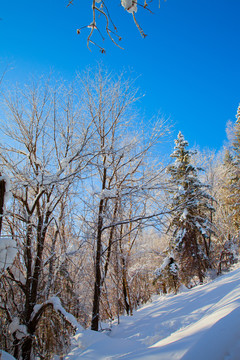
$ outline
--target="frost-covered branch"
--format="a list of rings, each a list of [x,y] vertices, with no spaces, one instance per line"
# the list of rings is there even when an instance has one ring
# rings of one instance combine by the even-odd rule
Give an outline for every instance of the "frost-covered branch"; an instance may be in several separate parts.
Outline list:
[[[98,32],[104,42],[104,37],[102,34],[101,29],[102,25],[100,20],[100,25],[97,24],[96,16],[97,14],[104,19],[105,25],[102,26],[106,32],[108,36],[115,45],[123,49],[118,43],[123,39],[118,33],[118,29],[114,22],[113,22],[110,8],[112,3],[108,0],[91,0],[92,14],[92,21],[88,24],[81,27],[77,29],[77,34],[80,34],[82,30],[86,28],[90,29],[90,32],[87,38],[87,47],[90,43],[98,47],[103,54],[106,50],[92,39],[94,32]],[[130,14],[132,15],[135,24],[142,37],[145,38],[146,36],[142,28],[139,24],[136,18],[136,14],[139,7],[151,13],[153,13],[148,6],[151,1],[144,0],[144,2],[142,3],[135,0],[121,0],[121,7]],[[74,4],[74,0],[69,0],[67,7]],[[121,9],[118,10],[120,16],[124,16],[120,13]],[[159,1],[159,8],[160,6],[160,0]],[[112,26],[113,30],[109,27]],[[117,40],[116,42],[115,37]]]
[[[114,227],[127,224],[134,223],[141,221],[148,220],[155,218],[157,218],[161,216],[170,214],[174,211],[177,209],[175,209],[167,210],[167,209],[160,212],[149,214],[151,215],[141,215],[136,217],[118,221],[114,223],[104,226],[103,229],[104,230]]]

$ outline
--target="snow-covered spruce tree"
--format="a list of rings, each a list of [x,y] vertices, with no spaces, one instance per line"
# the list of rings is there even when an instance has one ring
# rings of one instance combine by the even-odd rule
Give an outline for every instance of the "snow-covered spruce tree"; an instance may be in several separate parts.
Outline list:
[[[214,210],[211,204],[212,198],[207,191],[208,186],[201,183],[198,174],[199,168],[194,167],[191,163],[191,157],[192,153],[187,149],[188,143],[180,131],[175,142],[175,147],[171,157],[175,158],[175,162],[167,168],[171,177],[171,181],[174,187],[170,195],[170,200],[172,212],[172,217],[170,221],[171,238],[169,246],[169,252],[173,251],[179,266],[179,274],[183,283],[188,285],[192,278],[197,276],[202,284],[204,276],[206,270],[211,267],[211,259],[210,236],[213,230],[213,226],[210,220],[211,212]]]
[[[239,235],[240,227],[240,104],[237,111],[236,119],[237,118],[236,122],[234,126],[234,137],[232,143],[232,158],[230,170],[230,182],[229,187],[230,193],[229,198],[231,205],[231,209],[233,220],[233,224],[236,234]]]

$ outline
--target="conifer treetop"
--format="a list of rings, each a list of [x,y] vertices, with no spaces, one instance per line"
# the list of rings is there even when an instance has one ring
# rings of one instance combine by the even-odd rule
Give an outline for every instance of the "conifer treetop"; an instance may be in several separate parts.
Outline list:
[[[236,118],[237,118],[236,122],[240,124],[240,102],[237,110]]]

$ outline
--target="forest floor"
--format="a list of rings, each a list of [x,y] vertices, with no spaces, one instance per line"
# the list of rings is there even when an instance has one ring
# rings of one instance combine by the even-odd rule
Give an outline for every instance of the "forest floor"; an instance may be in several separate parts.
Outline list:
[[[120,318],[120,325],[114,322],[111,327],[111,331],[98,333],[88,330],[76,334],[73,339],[73,349],[63,360],[82,360],[86,359],[103,360],[136,360],[177,360],[181,359],[188,360],[240,360],[240,270],[237,265],[235,269],[224,275],[219,276],[214,280],[206,284],[197,286],[189,290],[185,289],[178,295],[154,296],[151,302],[143,306],[130,317],[124,316]]]

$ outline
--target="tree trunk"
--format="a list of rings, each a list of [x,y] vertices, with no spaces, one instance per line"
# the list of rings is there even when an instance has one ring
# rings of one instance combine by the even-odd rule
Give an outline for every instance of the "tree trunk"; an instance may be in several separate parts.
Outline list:
[[[104,200],[102,199],[100,200],[99,209],[98,223],[97,236],[97,245],[95,263],[95,282],[94,289],[93,306],[92,315],[91,330],[98,331],[99,323],[100,298],[101,294],[101,282],[102,278],[101,273],[101,262],[102,240],[102,223],[103,221],[102,216],[103,212]]]
[[[96,261],[95,268],[95,280],[94,291],[93,306],[92,315],[91,330],[98,331],[99,323],[99,312],[100,306],[101,286],[101,271],[100,267],[101,251],[101,238],[97,243]]]
[[[0,180],[0,235],[1,237],[2,224],[4,208],[4,197],[6,188],[5,185],[5,180]],[[1,177],[1,172],[0,175]]]
[[[122,255],[122,276],[123,294],[125,307],[127,314],[128,315],[132,315],[132,309],[130,297],[128,284],[127,282],[126,269],[126,265],[124,257]]]
[[[102,236],[103,218],[105,203],[108,200],[101,199],[99,203],[98,215],[97,236],[97,245],[95,261],[95,283],[94,287],[93,308],[92,313],[91,330],[98,331],[99,323],[99,314],[100,306],[101,288],[102,282],[101,267],[102,245]],[[102,183],[102,189],[103,191],[106,187],[107,171],[105,167],[104,167]],[[107,157],[104,157],[103,164],[105,164],[106,158]]]
[[[22,360],[31,360],[32,345],[33,339],[32,341],[32,336],[28,336],[30,337],[26,338],[22,346]]]

